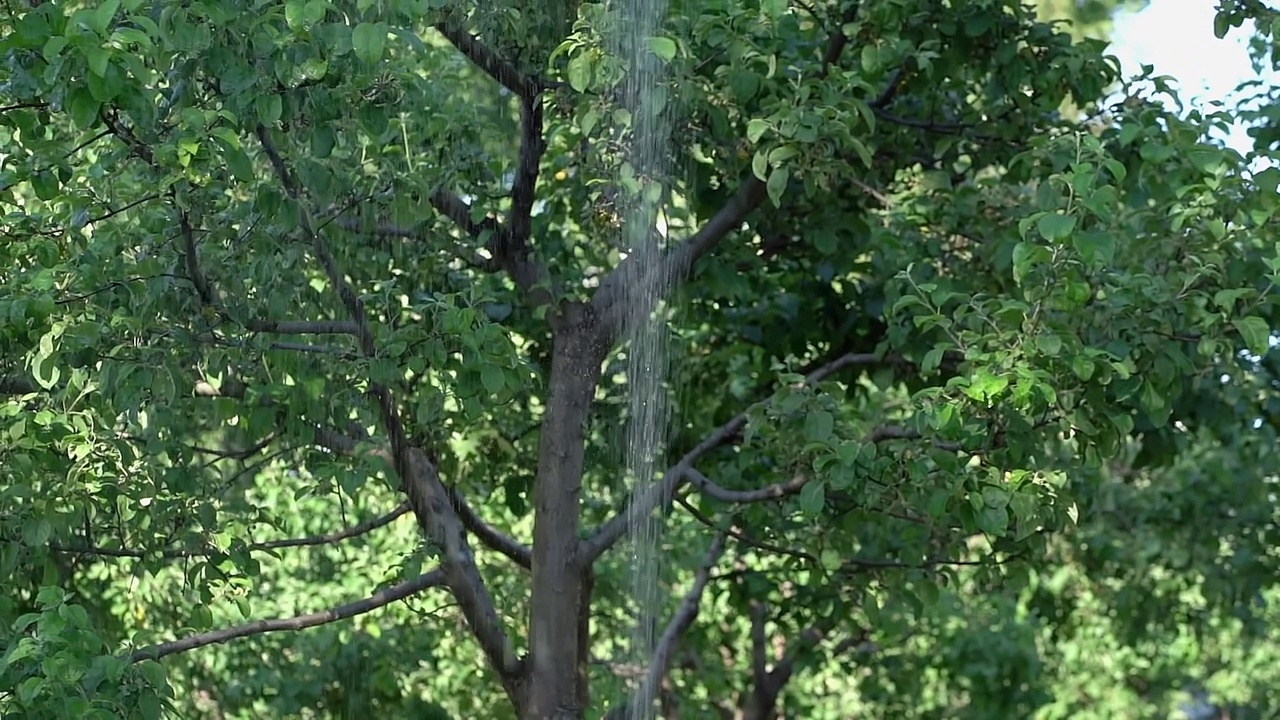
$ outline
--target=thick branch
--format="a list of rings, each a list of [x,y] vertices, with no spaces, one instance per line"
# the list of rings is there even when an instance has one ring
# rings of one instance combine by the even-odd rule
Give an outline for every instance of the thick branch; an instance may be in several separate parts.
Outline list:
[[[517,261],[524,261],[528,251],[528,242],[531,236],[531,218],[535,197],[540,164],[547,145],[543,137],[543,113],[541,96],[522,97],[521,108],[521,142],[512,189],[511,234]]]
[[[766,606],[762,602],[756,601],[749,606],[750,628],[752,682],[757,693],[767,683],[768,677],[766,624],[768,619]]]
[[[478,538],[483,545],[507,557],[521,567],[529,569],[531,565],[531,550],[525,546],[488,523],[474,511],[455,487],[445,489],[451,504],[465,528]],[[327,428],[318,428],[316,434],[317,444],[343,456],[355,456],[359,448],[357,441],[347,436]],[[394,468],[394,459],[391,451],[386,448],[373,448],[368,452]]]
[[[629,506],[604,523],[584,544],[583,552],[584,562],[592,562],[628,533],[628,518],[634,513],[643,516],[659,507],[689,480],[688,472],[701,458],[719,447],[732,443],[747,425],[749,415],[744,411],[715,430],[706,438],[682,457],[678,463],[667,470],[660,481],[652,485],[643,493],[632,498]],[[850,366],[872,364],[880,360],[875,354],[859,353],[847,353],[816,369],[805,378],[805,385],[813,385]]]
[[[726,536],[722,533],[715,537],[703,563],[696,573],[693,585],[685,595],[675,613],[656,644],[652,658],[639,688],[629,704],[621,706],[608,715],[609,720],[620,720],[628,715],[629,706],[650,707],[655,700],[662,683],[668,672],[672,658],[680,640],[697,617],[704,592],[714,568],[718,563],[724,550]]]
[[[522,73],[514,65],[483,45],[479,40],[464,29],[456,20],[450,18],[433,25],[442,35],[473,63],[506,88],[521,98],[527,100],[537,95],[545,86],[543,82],[536,78]]]
[[[531,570],[532,554],[530,548],[503,533],[486,522],[465,500],[456,488],[450,487],[448,493],[453,508],[457,512],[462,523],[486,547],[505,556],[526,570]]]
[[[685,469],[686,478],[703,494],[722,502],[739,504],[761,502],[779,499],[799,492],[810,479],[808,475],[799,475],[786,482],[772,484],[766,487],[750,490],[733,490],[722,487],[707,478],[693,467]]]
[[[472,632],[493,668],[498,672],[508,696],[517,707],[524,704],[521,668],[499,619],[493,601],[476,565],[463,525],[452,508],[435,466],[421,450],[410,445],[397,406],[388,387],[379,383],[369,383],[369,394],[376,398],[389,438],[393,465],[420,525],[441,551],[443,567],[448,584],[459,604]],[[375,357],[377,352],[375,336],[369,327],[363,301],[351,286],[313,224],[297,186],[265,127],[259,123],[255,132],[285,191],[303,208],[301,224],[316,257],[355,325],[358,344],[364,356]]]
[[[213,307],[217,305],[216,298],[210,285],[199,264],[194,228],[191,224],[189,216],[185,210],[178,209],[180,231],[183,244],[184,258],[188,277],[194,286],[202,305]]]
[[[41,392],[42,388],[30,377],[24,374],[15,374],[0,375],[0,395],[23,395]]]
[[[740,228],[746,217],[758,207],[766,196],[764,184],[752,174],[739,188],[733,197],[695,234],[665,254],[656,266],[648,268],[631,267],[640,262],[639,256],[630,256],[616,267],[605,279],[593,297],[592,304],[600,318],[605,340],[611,344],[620,335],[628,312],[637,312],[631,305],[637,298],[653,298],[660,300],[668,292],[687,278],[696,262],[731,232]]]
[[[538,454],[538,468],[533,490],[534,525],[532,584],[529,619],[529,700],[526,712],[530,718],[562,718],[566,709],[581,705],[586,694],[587,637],[583,603],[590,601],[591,564],[582,562],[579,530],[586,428],[601,370],[604,351],[590,313],[578,303],[565,303],[554,326],[554,346]]]
[[[520,72],[516,67],[482,44],[450,17],[435,25],[436,29],[470,60],[520,99],[521,122],[520,143],[511,194],[512,208],[509,220],[504,227],[489,217],[477,224],[471,220],[470,207],[455,195],[440,190],[432,195],[431,203],[438,211],[450,218],[471,235],[484,238],[493,263],[505,270],[528,296],[529,304],[534,307],[550,304],[554,298],[551,279],[546,267],[532,257],[530,245],[532,209],[535,201],[539,168],[546,146],[543,134],[543,113],[541,93],[547,86],[534,77]]]
[[[295,631],[317,626],[361,615],[409,597],[423,590],[444,584],[444,573],[439,568],[411,580],[382,590],[365,599],[325,611],[288,618],[256,621],[233,627],[192,636],[134,651],[128,658],[134,663],[146,660],[152,660],[214,644],[224,643],[234,639],[267,633],[290,630]]]

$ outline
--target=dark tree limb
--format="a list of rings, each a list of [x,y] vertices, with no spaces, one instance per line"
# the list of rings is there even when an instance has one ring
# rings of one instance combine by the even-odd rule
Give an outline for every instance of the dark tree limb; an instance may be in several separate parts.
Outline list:
[[[250,321],[247,326],[252,332],[283,334],[346,335],[357,335],[359,328],[356,323],[345,321]]]
[[[529,621],[529,699],[526,715],[539,718],[570,717],[568,711],[581,705],[588,661],[582,603],[590,600],[591,563],[582,559],[580,537],[582,482],[585,459],[586,429],[607,348],[600,340],[594,317],[581,303],[564,303],[550,319],[555,337],[538,453],[538,466],[533,491],[533,566]]]
[[[489,218],[479,223],[471,222],[470,207],[458,197],[449,193],[437,192],[431,198],[432,205],[471,235],[484,238],[493,264],[507,272],[526,295],[531,307],[550,305],[554,300],[553,282],[545,265],[534,258],[530,247],[532,209],[535,201],[539,168],[546,147],[543,131],[542,92],[550,86],[534,75],[526,74],[470,34],[454,17],[447,17],[433,26],[467,58],[520,100],[520,142],[511,195],[512,207],[509,221],[504,226]]]
[[[421,528],[441,551],[443,569],[447,583],[457,600],[472,632],[492,667],[497,671],[509,698],[517,708],[524,707],[525,697],[522,664],[517,658],[496,611],[493,600],[475,562],[465,528],[451,506],[447,492],[435,466],[424,452],[409,443],[396,402],[388,386],[370,382],[368,392],[375,398],[390,440],[390,459]],[[355,325],[358,345],[366,357],[377,355],[376,339],[368,324],[364,303],[348,282],[305,209],[305,200],[264,125],[259,124],[256,129],[257,136],[286,193],[303,208],[302,219],[303,230],[311,243],[313,252]]]
[[[448,487],[446,491],[451,504],[465,528],[475,536],[486,547],[505,556],[526,570],[531,567],[531,549],[486,522],[465,500],[456,488]],[[329,428],[318,428],[315,437],[317,444],[340,455],[354,457],[360,450],[358,440]],[[394,468],[394,460],[388,448],[370,448],[370,453]]]
[[[823,54],[820,76],[824,77],[829,74],[830,69],[838,63],[851,39],[843,33],[843,27],[856,19],[859,6],[859,2],[853,2],[841,16],[840,24],[832,30]]]
[[[628,313],[644,313],[645,309],[636,310],[632,305],[639,298],[663,299],[668,292],[688,277],[698,259],[705,255],[730,233],[739,229],[746,218],[762,203],[766,196],[764,183],[751,174],[740,186],[732,198],[695,234],[663,255],[662,260],[653,267],[644,268],[634,267],[641,261],[639,256],[630,256],[610,272],[593,296],[592,307],[601,319],[603,340],[611,345],[620,336]]]
[[[713,519],[693,506],[685,497],[677,496],[674,501],[680,505],[699,522],[708,527],[724,533],[728,536],[749,547],[769,553],[788,556],[809,562],[818,562],[818,558],[810,553],[803,551],[785,547],[756,539],[734,527],[723,527]]]
[[[530,570],[532,565],[532,552],[530,548],[505,534],[485,521],[466,501],[456,488],[450,487],[447,491],[453,508],[466,528],[486,547],[506,557],[525,570]]]
[[[527,254],[532,231],[531,222],[532,209],[535,201],[540,164],[546,148],[543,132],[543,110],[541,96],[533,95],[521,99],[521,142],[518,156],[516,172],[512,187],[511,234],[515,252]]]
[[[669,671],[671,662],[680,640],[698,616],[703,595],[713,570],[724,552],[726,535],[720,532],[714,539],[705,559],[696,572],[693,585],[684,596],[674,615],[668,623],[656,645],[652,657],[639,686],[631,701],[608,713],[607,720],[622,720],[627,717],[631,706],[636,703],[641,707],[648,707],[653,704]]]
[[[249,544],[245,548],[250,551],[266,551],[297,547],[308,547],[333,544],[364,535],[390,524],[411,510],[405,501],[392,511],[342,530],[322,535],[275,540]],[[90,546],[67,546],[51,543],[48,547],[52,552],[75,555],[142,559],[152,557],[175,559],[221,555],[221,551],[186,549],[174,549],[155,551],[109,548]]]
[[[381,238],[392,238],[428,242],[427,232],[419,228],[413,228],[390,224],[368,224],[356,217],[340,216],[334,220],[338,226],[349,231]],[[493,272],[498,269],[492,259],[482,257],[473,249],[457,242],[452,242],[451,253],[471,268],[484,272]],[[479,231],[468,231],[469,234],[478,235]],[[459,203],[465,204],[458,198]],[[470,221],[469,215],[465,220]],[[461,226],[466,230],[466,226]]]
[[[190,221],[187,211],[183,209],[178,210],[180,234],[182,240],[184,259],[188,278],[196,290],[197,295],[202,305],[216,308],[218,304],[214,292],[199,263],[194,229]]]
[[[482,44],[479,39],[469,33],[452,17],[434,24],[435,29],[474,64],[508,90],[524,100],[530,100],[547,87],[545,83],[536,77],[523,73],[513,64]]]
[[[703,457],[719,447],[735,442],[747,425],[749,415],[744,411],[714,431],[665,472],[661,479],[640,494],[632,497],[627,507],[601,525],[591,537],[584,542],[582,553],[585,562],[592,562],[627,534],[630,514],[637,513],[641,516],[653,511],[674,495],[689,479],[688,471]],[[846,353],[812,371],[805,379],[805,384],[814,385],[849,367],[876,363],[882,361],[877,355],[865,353]]]
[[[160,658],[214,644],[224,643],[234,639],[273,632],[300,630],[350,618],[378,609],[427,589],[444,585],[445,575],[441,569],[437,569],[413,579],[379,591],[365,599],[325,611],[288,618],[256,621],[237,626],[195,635],[137,650],[127,657],[133,663]]]
[[[685,477],[702,494],[725,503],[742,504],[761,502],[780,499],[799,492],[809,482],[810,477],[806,475],[799,475],[785,482],[772,484],[764,487],[751,490],[733,490],[722,487],[707,478],[693,467],[687,467],[685,471]]]
[[[25,374],[13,373],[0,376],[0,395],[24,395],[42,392],[43,388],[38,384],[29,376]]]

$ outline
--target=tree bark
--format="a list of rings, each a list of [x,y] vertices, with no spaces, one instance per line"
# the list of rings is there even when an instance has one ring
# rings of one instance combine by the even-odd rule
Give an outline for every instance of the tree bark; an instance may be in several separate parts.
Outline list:
[[[584,655],[586,624],[580,621],[589,601],[588,570],[579,551],[580,506],[586,427],[604,355],[594,314],[587,305],[569,304],[553,322],[556,329],[546,411],[542,421],[537,478],[534,490],[534,513],[531,612],[529,626],[529,693],[523,720],[581,720],[585,711],[586,679],[581,670],[587,659]]]

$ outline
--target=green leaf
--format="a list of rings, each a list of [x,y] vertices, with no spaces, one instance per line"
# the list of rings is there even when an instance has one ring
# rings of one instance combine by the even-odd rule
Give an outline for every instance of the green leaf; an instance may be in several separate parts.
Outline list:
[[[1009,513],[1007,507],[994,507],[986,506],[977,512],[976,517],[979,529],[988,536],[1001,537],[1007,533],[1009,525]]]
[[[319,23],[324,20],[327,10],[328,3],[324,0],[309,0],[306,4],[304,10],[304,23],[309,27]]]
[[[17,696],[20,701],[25,704],[33,703],[45,690],[46,681],[44,677],[38,676],[26,678],[18,685],[17,692]]]
[[[1091,231],[1078,232],[1072,236],[1072,244],[1077,251],[1085,261],[1097,266],[1108,267],[1113,264],[1116,248],[1115,236],[1107,232]]]
[[[752,162],[752,171],[756,178],[762,181],[767,181],[768,164],[767,155],[764,151],[760,151],[754,154]]]
[[[840,553],[832,549],[828,548],[823,550],[819,557],[822,568],[828,572],[834,572],[840,569],[843,564],[843,558]]]
[[[497,394],[503,390],[505,386],[505,376],[501,368],[493,364],[487,364],[481,367],[481,381],[485,391],[493,395]]]
[[[864,167],[871,168],[874,166],[874,156],[866,145],[856,138],[848,138],[847,141],[849,145],[859,157]]]
[[[52,526],[48,520],[41,518],[24,524],[22,530],[24,544],[31,548],[39,548],[45,546],[49,541],[52,535]]]
[[[834,417],[829,411],[818,409],[808,413],[804,426],[805,437],[808,442],[821,443],[830,443],[834,429]]]
[[[979,371],[973,379],[970,385],[964,388],[963,392],[973,399],[981,401],[988,401],[999,395],[1009,385],[1009,377],[1002,375],[994,375],[985,369]]]
[[[801,510],[808,515],[815,516],[820,514],[825,506],[825,482],[819,479],[812,479],[803,486],[799,494],[799,502]]]
[[[777,19],[786,13],[788,8],[788,0],[761,0],[761,11],[767,17],[771,19]]]
[[[591,57],[585,52],[580,52],[569,59],[566,70],[569,84],[576,92],[583,93],[590,87],[593,67]]]
[[[880,63],[880,54],[879,47],[873,43],[867,43],[862,47],[860,60],[863,71],[869,74],[873,74],[879,69]]]
[[[306,0],[286,0],[285,4],[284,13],[286,24],[290,29],[299,32],[306,28]]]
[[[92,74],[102,78],[106,74],[110,61],[111,56],[109,50],[100,46],[92,45],[82,47],[88,66]]]
[[[115,99],[124,88],[124,77],[121,68],[113,63],[106,67],[104,74],[100,76],[92,73],[86,79],[87,86],[94,99],[102,103],[106,103]]]
[[[821,253],[828,256],[836,253],[839,247],[839,239],[835,232],[828,228],[818,228],[813,231],[812,236],[812,240],[815,248]]]
[[[1158,387],[1152,381],[1144,381],[1140,398],[1142,409],[1157,426],[1163,425],[1161,418],[1167,419],[1169,407],[1168,401]]]
[[[784,194],[787,187],[789,176],[789,170],[784,167],[775,167],[769,175],[766,185],[767,194],[775,207],[780,207],[783,194]]]
[[[353,50],[358,59],[367,64],[374,64],[381,60],[384,52],[387,36],[387,27],[381,23],[362,22],[355,27],[352,36]]]
[[[36,192],[36,197],[47,202],[57,197],[59,192],[63,186],[58,181],[58,177],[46,170],[40,170],[40,172],[36,173],[31,176],[31,189]]]
[[[579,126],[583,135],[590,135],[595,126],[598,121],[599,117],[598,113],[592,109],[588,109],[581,117],[579,121]]]
[[[793,145],[784,145],[775,148],[769,152],[768,158],[771,165],[778,165],[798,155],[800,151]]]
[[[89,17],[89,24],[92,30],[102,37],[106,37],[108,35],[107,31],[110,27],[116,13],[120,6],[120,0],[105,0],[90,12]]]
[[[763,119],[753,118],[748,122],[747,129],[747,139],[754,144],[758,143],[761,137],[763,137],[764,133],[770,129],[769,123]]]
[[[665,63],[669,62],[674,59],[677,53],[677,44],[673,39],[662,36],[656,36],[648,38],[648,45],[650,50],[661,60]]]
[[[1267,322],[1261,318],[1253,316],[1233,320],[1233,324],[1241,336],[1250,352],[1256,355],[1264,355],[1270,348],[1271,331]]]
[[[1254,291],[1249,288],[1228,288],[1216,292],[1213,297],[1213,302],[1215,306],[1227,312],[1234,312],[1235,304],[1242,298],[1249,297]]]
[[[1093,375],[1096,369],[1093,361],[1088,357],[1081,355],[1077,355],[1072,358],[1072,370],[1081,381],[1088,381]]]
[[[99,112],[102,103],[94,97],[92,92],[86,87],[78,86],[68,90],[65,102],[66,109],[73,123],[82,130],[90,130],[99,123]]]
[[[1040,217],[1037,221],[1037,230],[1044,239],[1052,241],[1060,240],[1071,234],[1075,227],[1077,219],[1073,216],[1055,213],[1048,213]]]
[[[282,100],[279,94],[272,93],[265,95],[261,95],[256,98],[255,105],[259,119],[265,124],[269,126],[273,125],[280,120],[282,113]]]
[[[1220,40],[1226,37],[1231,28],[1230,19],[1225,9],[1217,13],[1214,18],[1213,31],[1216,38]]]
[[[1060,337],[1047,331],[1036,336],[1036,347],[1044,354],[1048,356],[1056,356],[1060,353],[1062,346],[1062,341]]]
[[[1012,255],[1013,275],[1015,282],[1020,285],[1030,271],[1036,264],[1048,261],[1050,257],[1048,250],[1041,246],[1026,242],[1020,242],[1014,248]]]

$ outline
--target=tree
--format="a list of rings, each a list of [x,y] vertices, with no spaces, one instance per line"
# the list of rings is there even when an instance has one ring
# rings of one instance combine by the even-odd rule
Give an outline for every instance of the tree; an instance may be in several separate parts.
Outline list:
[[[0,708],[23,717],[158,717],[166,703],[186,716],[345,714],[569,718],[624,712],[626,693],[669,714],[832,717],[861,702],[913,717],[1026,715],[1059,699],[1062,713],[1105,707],[1092,687],[1073,704],[1051,692],[1097,670],[1046,657],[1036,643],[1078,647],[1118,602],[1106,584],[1066,593],[1056,583],[1119,567],[1174,607],[1184,602],[1148,561],[1078,550],[1108,511],[1153,505],[1144,483],[1215,467],[1223,512],[1274,506],[1261,479],[1233,477],[1261,441],[1246,425],[1269,400],[1278,170],[1249,173],[1246,159],[1205,139],[1229,114],[1177,116],[1159,103],[1161,79],[1141,79],[1114,108],[1098,104],[1119,77],[1097,41],[1076,41],[1017,3],[673,2],[656,33],[628,41],[640,7],[578,3],[568,13],[521,2],[130,2],[10,4],[3,92],[4,328],[3,570],[18,581],[0,609],[7,628]],[[624,479],[616,429],[636,420],[626,400],[643,377],[626,371],[633,319],[657,315],[670,338],[672,423],[658,479],[637,485]],[[626,544],[637,516],[662,516],[665,602],[652,657],[632,658]],[[640,164],[635,148],[655,138],[657,107],[671,112],[669,163]],[[1258,589],[1275,558],[1251,554],[1252,583],[1205,598],[1206,613]],[[454,606],[431,614],[387,607],[435,588]],[[1228,369],[1268,390],[1229,399],[1217,378]],[[1149,522],[1150,543],[1221,544]],[[1145,678],[1158,703],[1181,681],[1176,668]],[[1192,582],[1219,558],[1207,550],[1185,577]],[[1078,122],[1058,113],[1065,101],[1088,111]],[[1249,4],[1224,15],[1259,18],[1267,11]],[[1046,628],[1010,619],[1032,607]],[[327,624],[361,615],[359,633]],[[267,635],[322,625],[329,634]],[[653,84],[627,80],[661,64]]]

